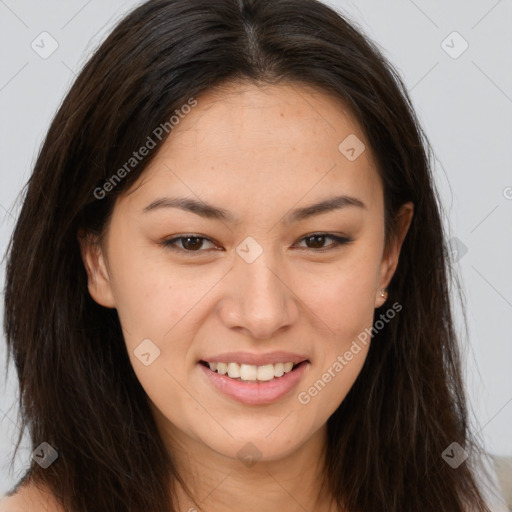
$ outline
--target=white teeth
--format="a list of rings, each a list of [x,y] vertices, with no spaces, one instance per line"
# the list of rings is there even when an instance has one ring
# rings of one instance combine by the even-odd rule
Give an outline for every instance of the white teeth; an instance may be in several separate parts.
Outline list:
[[[288,363],[283,363],[283,369],[285,373],[286,373],[292,370],[293,364],[292,362],[286,362]]]
[[[233,378],[237,378],[241,376],[240,373],[240,367],[241,366],[236,363],[228,363],[227,366],[227,372],[229,377]]]
[[[240,367],[240,375],[239,375],[242,380],[249,381],[254,381],[257,379],[258,369],[257,367],[253,365],[241,364]],[[237,363],[233,363],[231,364],[235,364]]]
[[[222,362],[216,363],[208,363],[211,370],[223,375],[227,374],[231,378],[244,381],[269,381],[282,376],[286,373],[290,372],[294,366],[293,362],[270,364],[260,366],[245,364],[239,364],[235,362],[230,362],[228,363]]]
[[[274,366],[274,373],[275,377],[281,377],[283,374],[284,376],[284,367],[283,363],[276,363]]]
[[[266,365],[257,367],[257,380],[264,381],[272,380],[274,377],[275,373],[273,364],[270,364]]]

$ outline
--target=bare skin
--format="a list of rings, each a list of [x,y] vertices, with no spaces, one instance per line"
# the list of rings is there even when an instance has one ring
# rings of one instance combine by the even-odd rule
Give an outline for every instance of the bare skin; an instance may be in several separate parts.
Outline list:
[[[33,484],[22,486],[16,493],[11,496],[0,499],[0,512],[64,512],[64,510],[51,493],[42,486],[38,487]]]
[[[389,284],[397,266],[400,249],[412,219],[413,204],[405,204],[399,217],[399,237],[385,248],[383,191],[371,152],[357,121],[338,100],[316,90],[297,85],[261,86],[235,82],[217,91],[211,90],[197,98],[198,103],[175,128],[143,175],[117,202],[105,237],[100,241],[82,240],[82,254],[89,278],[89,293],[100,305],[118,310],[131,363],[149,398],[159,431],[202,511],[223,512],[237,508],[249,511],[338,511],[329,493],[323,485],[326,423],[351,388],[362,367],[369,348],[369,341],[307,405],[298,399],[299,393],[306,392],[374,321],[374,309],[386,302],[379,292]],[[309,362],[299,384],[284,397],[268,405],[246,405],[221,394],[206,379],[198,361],[224,352],[241,351],[259,354],[276,350],[305,354]],[[202,217],[192,212],[164,206],[144,213],[144,208],[161,197],[187,197],[225,209],[237,222]],[[359,199],[365,207],[347,206],[286,223],[290,211],[342,194]],[[367,146],[352,162],[337,146],[352,133]],[[160,349],[160,355],[146,367],[133,352],[147,338]],[[235,250],[250,235],[263,251],[251,264]],[[200,509],[178,488],[178,510],[192,512]],[[257,462],[246,466],[238,453],[249,446],[255,446]],[[330,234],[353,240],[337,246]],[[162,242],[182,236],[186,238],[175,242],[176,251]],[[187,243],[186,234],[203,238],[202,242]],[[309,239],[317,231],[325,234],[325,238]]]

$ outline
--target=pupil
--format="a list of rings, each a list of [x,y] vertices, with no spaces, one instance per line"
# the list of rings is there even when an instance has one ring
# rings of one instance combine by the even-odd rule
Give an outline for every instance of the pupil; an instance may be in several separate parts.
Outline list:
[[[202,242],[200,238],[196,237],[186,237],[184,240],[183,246],[187,249],[197,249],[201,247]],[[190,243],[191,240],[195,242]]]
[[[314,247],[312,248],[321,248],[323,247],[323,243],[325,236],[326,235],[314,235],[310,237],[308,237],[307,241],[308,243],[313,240],[313,243]],[[315,241],[317,242],[315,245]]]

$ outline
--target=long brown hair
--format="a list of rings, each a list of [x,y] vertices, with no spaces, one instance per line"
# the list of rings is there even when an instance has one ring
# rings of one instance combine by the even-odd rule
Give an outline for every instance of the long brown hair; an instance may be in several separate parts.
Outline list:
[[[210,88],[237,79],[269,84],[307,84],[343,100],[358,118],[377,161],[384,191],[386,241],[396,232],[395,215],[402,203],[413,201],[416,210],[389,291],[389,300],[404,306],[399,315],[376,334],[363,367],[348,395],[328,421],[326,473],[331,491],[338,503],[352,512],[392,512],[487,511],[475,473],[481,450],[470,429],[449,292],[453,279],[439,201],[432,178],[432,149],[416,117],[402,80],[378,49],[355,24],[316,0],[149,0],[125,17],[86,63],[52,121],[25,191],[24,202],[9,247],[6,278],[4,327],[10,355],[14,359],[19,379],[22,428],[29,430],[33,449],[45,441],[58,451],[58,459],[45,470],[33,461],[22,481],[44,485],[71,511],[173,511],[173,485],[181,480],[159,436],[144,392],[130,364],[116,310],[101,307],[90,297],[77,237],[80,230],[101,236],[117,198],[140,176],[170,132],[155,138],[155,129],[165,124],[178,109]],[[157,147],[124,174],[114,188],[103,186],[151,136]],[[469,452],[469,458],[456,469],[447,464],[441,454],[454,442]]]

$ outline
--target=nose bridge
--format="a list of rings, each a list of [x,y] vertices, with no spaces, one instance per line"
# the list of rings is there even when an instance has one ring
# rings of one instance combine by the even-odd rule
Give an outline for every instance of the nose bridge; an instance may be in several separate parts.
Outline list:
[[[244,241],[238,246],[232,271],[229,299],[224,309],[224,321],[228,323],[229,327],[240,327],[249,330],[252,337],[266,338],[272,336],[275,331],[293,322],[297,314],[297,310],[293,294],[286,284],[286,278],[283,274],[279,259],[272,255],[276,254],[269,248],[265,249],[253,239]]]
[[[278,278],[279,272],[278,267],[275,263],[275,258],[262,254],[258,259],[251,263],[247,263],[243,261],[237,262],[237,266],[240,267],[239,277],[242,290],[247,302],[257,305],[262,316],[267,309],[272,312],[276,311],[277,306],[283,306],[283,282]]]

